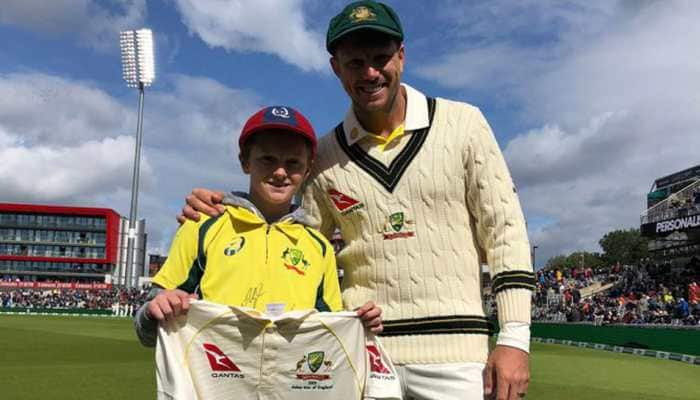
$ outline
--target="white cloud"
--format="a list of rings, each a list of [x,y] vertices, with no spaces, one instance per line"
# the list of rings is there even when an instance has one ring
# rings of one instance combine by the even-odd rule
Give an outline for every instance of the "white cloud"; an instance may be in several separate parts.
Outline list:
[[[564,2],[557,0],[523,0],[516,2],[508,0],[499,0],[465,3],[460,0],[448,0],[446,6],[436,9],[437,16],[441,18],[452,35],[471,40],[463,45],[476,45],[491,44],[505,41],[525,45],[525,42],[535,38],[542,40],[556,40],[560,37],[565,40],[570,41],[578,37],[596,33],[609,27],[607,20],[618,13],[633,14],[647,3],[641,0],[625,1],[592,2],[587,0],[571,0]]]
[[[88,82],[77,82],[54,76],[38,73],[17,74],[0,75],[0,125],[6,128],[8,132],[21,134],[22,140],[31,144],[66,145],[75,145],[79,142],[104,137],[106,131],[119,135],[133,132],[134,120],[130,111],[109,95]]]
[[[88,82],[75,81],[39,73],[0,75],[0,153],[3,163],[0,169],[0,184],[3,188],[3,200],[48,202],[87,201],[97,192],[129,187],[134,141],[126,129],[134,123],[133,113],[124,108],[118,101]],[[143,175],[146,182],[152,180],[152,171],[146,159],[143,164]]]
[[[531,77],[533,73],[538,73],[547,68],[547,64],[540,51],[536,51],[515,47],[509,44],[498,44],[490,46],[470,49],[448,54],[437,63],[417,67],[418,75],[435,81],[446,87],[455,88],[467,88],[490,91],[511,89]]]
[[[283,2],[272,0],[175,0],[183,21],[190,31],[198,36],[210,46],[241,52],[253,51],[271,54],[306,71],[328,72],[327,57],[325,52],[321,33],[309,30],[303,12],[303,2],[299,0],[288,0]]]
[[[700,138],[697,134],[700,118],[696,110],[700,104],[700,61],[692,55],[700,37],[700,29],[697,25],[698,7],[671,7],[657,5],[647,9],[617,31],[598,40],[565,60],[557,69],[536,79],[519,94],[523,99],[528,91],[526,110],[542,118],[559,122],[517,137],[509,143],[506,152],[515,176],[523,186],[523,201],[533,214],[547,216],[558,222],[532,233],[532,240],[551,248],[549,255],[579,248],[597,249],[597,240],[608,230],[639,225],[639,216],[645,207],[645,195],[655,178],[697,164]],[[532,153],[529,163],[522,155]]]
[[[127,155],[133,153],[133,138],[121,136],[114,138],[106,138],[100,141],[83,141],[73,147],[65,146],[50,147],[46,145],[28,146],[21,143],[17,136],[1,133],[3,145],[0,149],[0,159],[4,160],[0,173],[0,184],[3,188],[3,199],[7,201],[32,201],[39,198],[46,202],[60,202],[101,191],[127,188],[129,183],[128,176],[131,169],[131,158]],[[143,175],[148,176],[152,174],[150,166],[146,161],[142,166]]]
[[[36,73],[0,75],[0,160],[0,185],[3,189],[3,201],[87,205],[112,208],[127,217],[129,210],[134,144],[136,102],[134,96],[119,100],[90,83]],[[181,206],[185,195],[194,187],[207,187],[223,189],[247,189],[247,180],[240,171],[237,159],[237,137],[245,118],[258,108],[259,98],[255,94],[231,88],[209,78],[176,75],[162,78],[162,90],[150,90],[146,94],[138,217],[146,218],[149,229],[149,250],[166,253],[170,239],[177,226],[174,218]]]
[[[170,78],[171,88],[167,91],[154,91],[147,94],[147,101],[153,114],[145,124],[147,128],[163,132],[155,138],[161,147],[183,146],[233,151],[237,143],[238,134],[244,122],[259,102],[259,97],[248,91],[230,88],[210,78],[175,75]]]
[[[434,81],[446,87],[455,88],[466,88],[472,91],[481,91],[496,98],[500,92],[513,90],[519,87],[531,87],[526,82],[557,67],[558,63],[582,46],[587,46],[588,40],[615,28],[609,22],[614,19],[633,14],[636,9],[621,6],[626,2],[591,2],[583,0],[564,2],[553,0],[528,0],[516,2],[500,0],[466,5],[458,1],[453,1],[438,14],[450,36],[447,41],[442,36],[438,42],[449,43],[450,47],[433,61],[415,66],[417,75]]]
[[[107,1],[89,0],[4,0],[0,10],[0,24],[12,25],[38,32],[50,34],[56,34],[77,33],[81,43],[99,50],[108,50],[118,45],[118,33],[122,30],[140,28],[145,20],[147,8],[145,0],[111,0]]]
[[[698,104],[697,88],[700,83],[700,59],[693,56],[697,42],[700,38],[700,26],[695,23],[700,14],[700,3],[673,2],[668,4],[656,3],[640,12],[630,21],[619,21],[614,32],[601,36],[592,38],[588,45],[573,52],[556,64],[549,73],[535,77],[517,93],[531,111],[550,119],[557,118],[563,123],[581,125],[593,115],[624,109],[651,111],[645,117],[644,122],[676,121],[687,114],[686,110],[677,106],[693,107]]]
[[[535,128],[515,136],[505,146],[504,152],[519,189],[522,202],[530,221],[548,221],[530,225],[531,241],[538,246],[539,261],[544,262],[548,256],[579,249],[598,250],[597,241],[608,230],[639,226],[639,216],[645,207],[645,195],[655,178],[697,164],[700,141],[697,129],[700,124],[700,59],[695,56],[700,38],[700,3],[680,2],[628,2],[608,3],[602,8],[575,9],[573,13],[563,12],[560,6],[548,9],[533,5],[533,9],[511,21],[499,18],[511,15],[519,6],[508,9],[498,2],[489,9],[495,17],[472,28],[465,35],[485,40],[419,68],[419,73],[446,86],[474,91],[498,89],[522,109],[522,118]],[[526,44],[514,42],[513,35],[528,21],[534,27],[540,21],[554,22],[555,29]],[[494,29],[504,29],[506,35],[490,34]]]

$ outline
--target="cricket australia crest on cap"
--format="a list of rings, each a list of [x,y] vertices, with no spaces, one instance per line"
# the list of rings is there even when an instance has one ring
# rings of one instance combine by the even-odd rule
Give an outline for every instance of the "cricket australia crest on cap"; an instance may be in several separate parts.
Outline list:
[[[333,362],[329,359],[327,359],[324,351],[314,351],[306,354],[297,362],[295,371],[296,381],[291,386],[292,390],[326,391],[333,388],[334,384],[333,379]]]
[[[414,221],[406,218],[405,213],[403,212],[395,212],[388,216],[383,228],[383,236],[384,240],[391,240],[401,238],[405,238],[414,237],[415,235]]]
[[[328,189],[328,194],[337,211],[342,215],[347,215],[364,207],[363,203],[349,196],[334,189]]]
[[[328,51],[332,53],[334,44],[341,38],[350,33],[362,29],[366,29],[374,31],[394,37],[402,42],[404,36],[403,31],[399,17],[392,8],[385,4],[379,2],[368,0],[360,0],[347,5],[341,12],[331,19],[326,36],[326,47]]]
[[[364,6],[359,6],[352,10],[353,11],[349,14],[349,18],[355,23],[367,21],[372,21],[376,20],[376,14],[368,8]]]

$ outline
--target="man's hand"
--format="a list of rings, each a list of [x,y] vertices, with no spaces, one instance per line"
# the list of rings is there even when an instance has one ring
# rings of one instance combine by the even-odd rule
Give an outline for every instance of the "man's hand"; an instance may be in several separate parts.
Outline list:
[[[218,191],[213,191],[201,188],[195,188],[190,195],[186,196],[186,203],[182,210],[182,214],[178,215],[177,219],[180,224],[184,223],[188,219],[194,221],[198,221],[200,217],[199,214],[201,212],[212,217],[215,217],[223,213],[225,209],[221,203],[225,193]]]
[[[176,318],[181,315],[186,314],[189,309],[191,299],[198,299],[197,294],[190,294],[179,289],[172,290],[163,290],[154,298],[149,302],[146,311],[146,315],[150,318],[159,321],[167,321]]]
[[[497,345],[494,350],[490,355],[484,371],[484,394],[487,399],[504,400],[515,400],[525,397],[528,389],[529,381],[529,354],[517,348],[501,345]]]
[[[378,334],[383,331],[383,326],[381,316],[382,311],[380,307],[376,306],[373,301],[369,301],[359,308],[355,310],[358,316],[362,321],[365,327],[373,333]]]

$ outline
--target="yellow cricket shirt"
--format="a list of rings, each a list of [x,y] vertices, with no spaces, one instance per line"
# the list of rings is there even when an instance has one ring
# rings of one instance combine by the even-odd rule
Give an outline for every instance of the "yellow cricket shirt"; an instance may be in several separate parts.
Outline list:
[[[315,308],[320,311],[337,311],[342,309],[342,304],[333,247],[320,233],[305,225],[295,214],[304,215],[301,209],[270,225],[254,211],[251,203],[236,197],[238,205],[226,205],[226,212],[217,218],[202,217],[199,222],[187,221],[179,228],[174,239],[166,262],[152,281],[168,290],[178,288],[190,293],[198,293],[201,299],[226,305],[249,307],[265,313],[268,304],[284,304],[284,311],[301,310]]]

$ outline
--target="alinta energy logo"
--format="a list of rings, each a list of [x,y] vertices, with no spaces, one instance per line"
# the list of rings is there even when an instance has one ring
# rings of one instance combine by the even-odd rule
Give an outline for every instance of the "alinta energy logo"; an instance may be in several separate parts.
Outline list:
[[[240,368],[217,346],[211,343],[204,343],[203,348],[209,362],[212,372],[211,376],[214,378],[237,378],[241,379],[246,377],[241,372]]]

